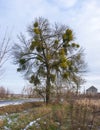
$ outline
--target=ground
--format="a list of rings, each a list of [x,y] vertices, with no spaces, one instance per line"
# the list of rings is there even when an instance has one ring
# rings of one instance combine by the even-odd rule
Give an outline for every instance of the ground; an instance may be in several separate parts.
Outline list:
[[[36,103],[26,103],[18,105],[13,105],[2,107],[0,107],[0,130],[59,130],[57,129],[62,130],[90,130],[88,129],[95,130],[100,130],[100,101],[99,99],[95,101],[96,100],[86,99],[82,99],[78,100],[70,100],[60,103],[55,103],[47,105],[44,104],[40,102]]]

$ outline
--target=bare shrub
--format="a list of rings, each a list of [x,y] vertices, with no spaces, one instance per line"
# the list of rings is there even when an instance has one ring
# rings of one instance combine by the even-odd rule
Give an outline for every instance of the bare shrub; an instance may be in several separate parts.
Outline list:
[[[9,89],[4,88],[6,87],[1,86],[0,89],[0,98],[5,98],[9,96],[10,94],[10,93]]]

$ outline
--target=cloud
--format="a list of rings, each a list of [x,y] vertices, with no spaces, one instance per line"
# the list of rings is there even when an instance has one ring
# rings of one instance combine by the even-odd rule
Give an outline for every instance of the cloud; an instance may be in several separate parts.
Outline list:
[[[57,6],[66,8],[70,8],[74,6],[76,4],[77,0],[58,0],[60,1],[56,0],[53,0],[53,1]]]
[[[100,1],[98,0],[83,0],[85,1],[77,0],[29,0],[1,0],[0,7],[0,22],[1,26],[7,26],[11,29],[14,25],[14,35],[16,35],[20,32],[24,32],[23,33],[26,31],[27,27],[34,19],[36,17],[42,16],[49,19],[51,23],[52,22],[57,22],[65,24],[71,27],[75,33],[75,37],[76,37],[75,41],[85,48],[86,58],[87,63],[88,61],[88,66],[89,70],[88,74],[86,77],[89,82],[87,84],[91,84],[94,77],[96,83],[96,80],[98,84],[99,80],[99,74],[98,70],[100,70],[100,56],[99,58],[100,48],[99,38],[100,36]],[[97,74],[97,78],[96,76],[95,74]]]
[[[49,19],[55,19],[59,12],[59,11],[58,7],[57,7],[48,1],[46,0],[35,0],[37,1],[30,0],[26,1],[28,0],[10,0],[6,2],[5,3],[5,4],[3,3],[4,7],[3,5],[4,8],[2,8],[2,13],[3,11],[2,16],[0,12],[1,22],[1,24],[5,24],[7,26],[15,26],[17,30],[18,29],[20,30],[22,29],[23,31],[23,27],[24,27],[31,23],[34,18],[37,17],[41,16],[45,17]],[[5,1],[6,1],[7,0],[3,0]]]

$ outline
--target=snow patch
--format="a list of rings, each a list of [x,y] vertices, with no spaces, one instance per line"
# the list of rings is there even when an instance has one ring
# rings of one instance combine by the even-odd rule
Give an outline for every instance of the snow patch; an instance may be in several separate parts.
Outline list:
[[[37,119],[29,123],[24,129],[25,130],[27,130],[30,126],[34,125],[38,126],[40,125],[36,122],[41,120],[41,118],[37,118]]]

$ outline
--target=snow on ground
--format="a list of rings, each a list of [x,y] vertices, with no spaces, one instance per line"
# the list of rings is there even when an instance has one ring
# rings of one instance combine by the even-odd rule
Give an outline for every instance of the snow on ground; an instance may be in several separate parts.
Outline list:
[[[27,102],[36,102],[43,101],[43,99],[37,98],[29,98],[31,99],[26,99],[14,100],[16,101],[12,100],[0,100],[0,107],[10,105],[14,105],[21,104]]]
[[[8,103],[0,104],[0,107],[10,105],[14,105],[23,104],[19,102],[10,102]]]
[[[24,129],[25,130],[27,130],[30,126],[35,125],[38,127],[40,125],[36,122],[41,120],[41,118],[37,118],[37,119],[29,123]]]

